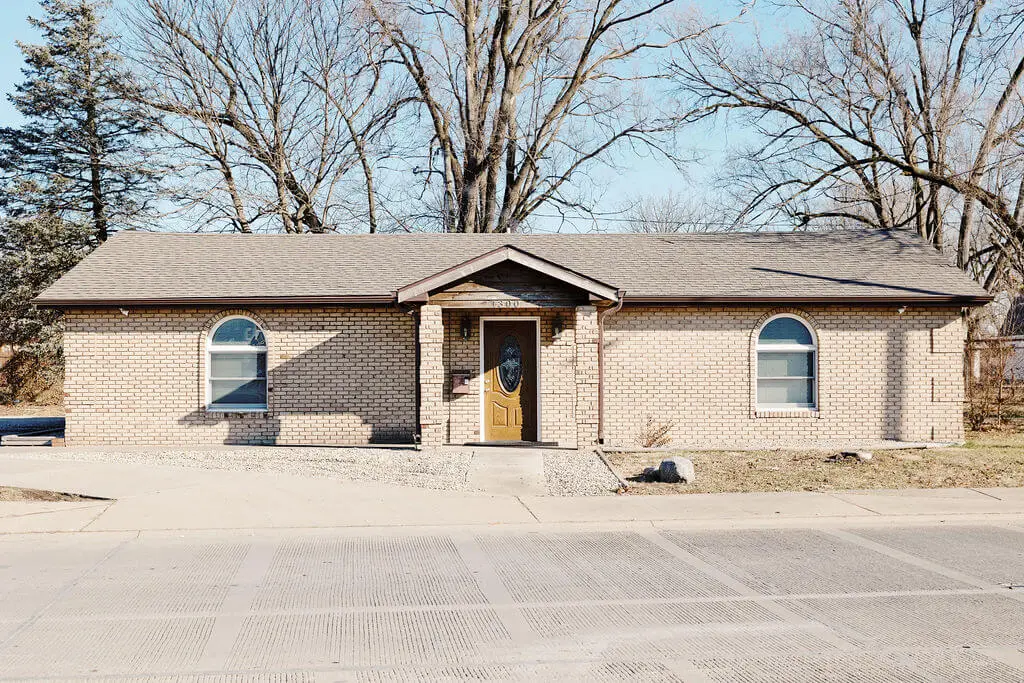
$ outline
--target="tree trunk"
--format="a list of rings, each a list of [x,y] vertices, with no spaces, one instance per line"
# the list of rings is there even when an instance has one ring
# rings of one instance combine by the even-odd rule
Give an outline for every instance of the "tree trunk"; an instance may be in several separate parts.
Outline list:
[[[90,89],[86,94],[85,110],[86,116],[85,123],[89,156],[90,194],[91,214],[97,243],[104,243],[108,237],[108,222],[102,177],[102,156],[101,143],[98,132],[97,111],[97,105],[91,85],[91,79],[86,79]]]

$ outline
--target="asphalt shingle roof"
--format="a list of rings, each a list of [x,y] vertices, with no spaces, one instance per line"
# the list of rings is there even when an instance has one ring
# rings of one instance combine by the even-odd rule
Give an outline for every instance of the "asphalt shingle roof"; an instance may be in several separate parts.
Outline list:
[[[645,299],[689,301],[812,300],[952,301],[975,304],[989,298],[984,289],[946,261],[945,257],[911,234],[842,231],[832,232],[683,234],[483,235],[413,234],[391,235],[263,235],[124,232],[113,237],[37,298],[37,303],[55,306],[223,302],[343,301],[365,297],[391,301],[400,288],[507,244],[624,291],[626,301]]]

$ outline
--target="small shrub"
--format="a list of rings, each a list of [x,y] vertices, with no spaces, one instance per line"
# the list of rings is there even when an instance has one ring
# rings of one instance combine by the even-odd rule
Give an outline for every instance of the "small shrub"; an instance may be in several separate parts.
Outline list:
[[[1011,399],[1011,392],[1007,390],[1006,369],[1014,351],[1012,345],[1001,339],[989,339],[974,343],[972,351],[972,363],[974,367],[969,371],[966,386],[965,422],[970,430],[979,430],[988,420],[993,419],[998,423],[1002,423],[1004,406]]]
[[[672,440],[669,434],[674,425],[672,422],[657,422],[653,416],[649,416],[646,421],[644,426],[640,431],[638,435],[638,443],[643,448],[657,448],[664,447],[670,444]]]
[[[58,338],[55,344],[33,344],[15,349],[0,368],[0,403],[9,404],[20,402],[43,405],[60,404],[62,400],[63,388],[63,359]]]

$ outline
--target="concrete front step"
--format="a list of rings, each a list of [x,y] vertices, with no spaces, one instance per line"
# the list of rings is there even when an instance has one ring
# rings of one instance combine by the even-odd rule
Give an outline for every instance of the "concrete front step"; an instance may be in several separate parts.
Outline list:
[[[56,436],[37,436],[39,435],[28,436],[11,434],[0,436],[0,446],[54,446],[56,441],[63,441]]]

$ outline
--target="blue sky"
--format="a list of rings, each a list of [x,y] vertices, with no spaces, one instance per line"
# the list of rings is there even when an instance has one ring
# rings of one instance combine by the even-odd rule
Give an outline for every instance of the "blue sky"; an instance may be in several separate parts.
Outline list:
[[[15,43],[16,39],[26,42],[37,42],[39,37],[28,23],[27,18],[30,14],[39,16],[41,12],[38,0],[3,0],[3,8],[0,14],[0,87],[5,95],[0,105],[0,125],[8,125],[17,124],[19,117],[17,113],[7,100],[6,94],[12,91],[15,84],[21,81],[22,56]]]
[[[683,146],[707,156],[703,164],[692,164],[685,173],[680,173],[670,164],[657,158],[631,159],[627,168],[595,170],[594,180],[607,189],[601,201],[601,209],[605,211],[617,211],[638,197],[648,195],[662,195],[669,192],[704,195],[710,192],[715,168],[720,162],[726,145],[740,135],[741,131],[702,130],[685,132],[689,137],[683,140]],[[0,12],[0,89],[4,94],[0,107],[0,125],[18,125],[20,117],[5,97],[21,79],[22,57],[14,41],[38,42],[39,36],[27,22],[27,15],[42,16],[38,0],[0,0],[3,6]],[[559,219],[540,217],[535,227],[542,230],[591,230],[592,222],[584,220],[573,221],[571,225],[563,225]],[[724,11],[720,8],[721,0],[698,0],[698,4],[712,10]],[[601,228],[612,231],[621,229],[621,223],[610,221]],[[552,208],[540,212],[545,215],[556,213]]]

